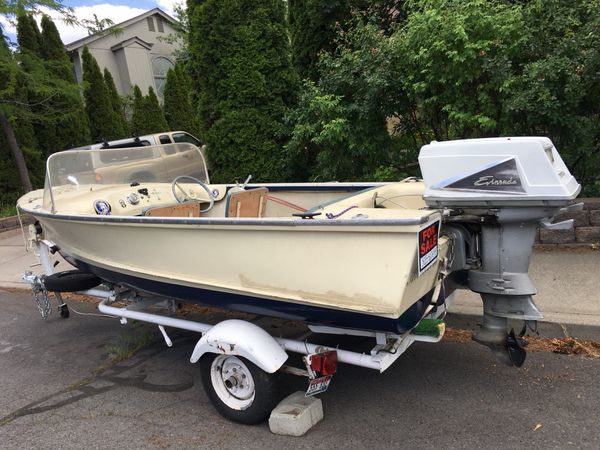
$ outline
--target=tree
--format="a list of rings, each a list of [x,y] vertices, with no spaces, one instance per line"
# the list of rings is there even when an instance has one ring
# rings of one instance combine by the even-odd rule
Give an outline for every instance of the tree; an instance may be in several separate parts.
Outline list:
[[[29,52],[34,55],[41,56],[40,50],[41,42],[41,34],[36,22],[32,15],[24,12],[21,12],[17,18],[17,40],[19,47],[19,52],[24,53]]]
[[[122,100],[116,88],[113,77],[106,67],[104,70],[104,79],[108,92],[116,126],[116,132],[119,137],[125,137],[128,133],[128,126],[125,118],[125,114]]]
[[[49,16],[43,15],[41,22],[42,27],[40,53],[48,76],[56,80],[57,85],[60,84],[60,92],[49,101],[48,112],[41,117],[42,130],[45,130],[45,136],[36,131],[38,141],[46,156],[54,152],[88,143],[90,139],[89,127],[78,85],[76,81],[71,62],[64,47],[55,24]]]
[[[81,24],[88,30],[88,35],[94,35],[101,32],[114,25],[114,21],[108,18],[100,19],[94,12],[92,20],[88,19],[81,20]]]
[[[41,36],[40,55],[45,61],[46,66],[51,74],[58,77],[61,77],[70,82],[76,82],[75,76],[73,70],[71,61],[66,52],[65,48],[55,24],[49,16],[43,15],[41,21],[41,25],[42,29]]]
[[[14,186],[14,174],[18,172],[22,187],[26,191],[33,190],[24,156],[18,144],[14,131],[14,125],[11,120],[13,109],[13,103],[16,78],[18,67],[15,63],[0,26],[0,125],[3,131],[2,139],[0,141],[0,149],[3,153],[8,149],[14,160],[17,172],[14,171],[12,166],[6,158],[2,158],[0,168],[1,191],[0,202],[8,201],[9,202],[16,200],[15,197],[7,198],[7,194],[9,194]]]
[[[565,2],[557,0],[540,1],[536,0],[525,4],[523,12],[524,20],[530,29],[530,37],[521,54],[522,70],[513,78],[505,108],[510,132],[521,134],[539,134],[551,137],[572,172],[582,184],[586,195],[600,196],[600,77],[600,3],[596,0],[587,0],[576,2]]]
[[[131,131],[135,136],[139,136],[145,134],[146,118],[145,103],[144,98],[139,87],[135,84],[133,91],[133,96],[132,115],[130,127]]]
[[[44,95],[43,88],[36,85],[37,80],[43,79],[45,75],[40,63],[40,33],[36,23],[27,13],[20,13],[17,18],[17,40],[19,44],[19,50],[17,54],[4,60],[5,65],[8,75],[2,101],[4,111],[0,119],[5,137],[15,160],[23,188],[28,191],[34,187],[30,177],[30,171],[37,172],[43,167],[32,122],[37,109],[43,108]]]
[[[197,127],[196,114],[191,102],[191,81],[187,73],[183,61],[178,61],[174,68],[168,70],[164,91],[164,112],[165,118],[171,130],[185,130],[193,134],[198,134]]]
[[[150,87],[147,95],[143,96],[139,87],[135,84],[133,92],[133,106],[131,126],[133,134],[137,136],[165,131],[170,129],[165,119],[164,114],[156,96],[154,89]]]
[[[29,178],[24,152],[28,153],[26,147],[21,148],[19,140],[19,133],[15,133],[15,124],[21,125],[28,119],[18,114],[23,111],[27,113],[28,105],[23,100],[27,90],[23,88],[26,83],[25,72],[28,60],[22,52],[18,62],[8,50],[3,34],[0,33],[0,75],[0,122],[4,135],[5,141],[14,159],[19,175],[22,189],[28,191],[32,189],[32,184]],[[73,22],[72,10],[66,7],[58,0],[42,0],[40,1],[14,2],[3,1],[0,5],[0,13],[4,18],[13,19],[18,15],[23,15],[25,9],[36,10],[41,6],[57,11],[69,22]],[[44,91],[46,83],[45,78],[36,77],[35,74],[29,74],[30,79],[35,79],[35,83],[28,84],[37,86],[40,91]],[[23,45],[25,50],[35,48],[35,38]],[[35,29],[32,33],[24,33],[29,36],[34,36]],[[22,26],[27,27],[23,20]],[[29,27],[33,26],[30,21]]]
[[[411,10],[406,26],[395,36],[401,88],[407,97],[406,105],[400,105],[396,113],[402,120],[402,126],[415,136],[416,141],[423,144],[432,139],[441,140],[499,135],[504,125],[503,106],[510,91],[509,87],[519,55],[528,39],[527,27],[523,21],[520,6],[483,0],[456,1],[448,0],[443,2],[427,1]]]
[[[112,139],[120,137],[117,121],[114,114],[108,89],[104,80],[104,78],[96,61],[86,46],[82,52],[85,108],[88,117],[90,128],[91,139],[95,142]]]
[[[369,20],[371,24],[388,34],[392,32],[396,24],[405,21],[407,14],[404,0],[335,0],[325,1],[319,0],[288,0],[290,37],[292,53],[292,61],[295,69],[301,78],[318,81],[319,75],[317,67],[319,58],[323,53],[335,53],[338,44],[336,41],[339,33],[352,27],[354,21],[357,17]]]
[[[157,97],[153,88],[149,87],[148,93],[144,99],[144,107],[146,122],[146,130],[143,134],[156,133],[168,130],[169,128],[162,109],[160,105]]]
[[[284,155],[283,146],[286,140],[283,118],[285,111],[295,103],[297,86],[296,76],[291,68],[289,42],[286,31],[284,2],[277,0],[261,0],[252,2],[252,8],[243,0],[206,0],[194,4],[190,11],[191,30],[196,30],[190,37],[190,64],[194,90],[198,96],[198,108],[202,134],[207,144],[207,151],[215,180],[230,182],[235,179],[243,179],[250,173],[258,180],[278,180],[284,177]]]
[[[318,80],[317,62],[321,52],[330,52],[335,48],[334,43],[337,28],[341,27],[341,22],[347,19],[350,13],[350,2],[346,0],[335,0],[324,2],[320,0],[289,0],[289,21],[291,41],[292,61],[295,69],[301,78],[307,78],[314,81]]]
[[[319,83],[305,82],[298,107],[291,113],[288,120],[293,127],[292,138],[286,147],[291,171],[296,179],[329,180],[355,180],[372,179],[375,172],[392,164],[393,160],[392,149],[394,144],[387,129],[387,120],[394,108],[391,96],[397,91],[397,69],[393,64],[393,47],[391,41],[375,26],[358,22],[347,31],[340,32],[335,53],[322,53],[318,67]]]

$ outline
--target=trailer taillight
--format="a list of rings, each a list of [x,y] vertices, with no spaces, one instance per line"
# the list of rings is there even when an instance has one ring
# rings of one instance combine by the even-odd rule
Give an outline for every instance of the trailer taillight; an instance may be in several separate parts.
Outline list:
[[[310,365],[312,370],[319,373],[324,376],[328,375],[332,375],[336,373],[338,360],[337,353],[334,349],[333,351],[329,351],[311,355]]]

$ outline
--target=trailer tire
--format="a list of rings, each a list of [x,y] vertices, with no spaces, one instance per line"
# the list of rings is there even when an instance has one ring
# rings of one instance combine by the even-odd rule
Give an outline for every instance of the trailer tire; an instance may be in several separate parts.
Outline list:
[[[43,278],[44,286],[49,292],[73,292],[85,290],[93,288],[101,283],[101,279],[94,275],[89,273],[83,272],[79,270],[71,270],[48,275]]]
[[[207,353],[200,360],[200,369],[203,386],[211,402],[222,416],[235,422],[246,424],[255,424],[265,421],[279,401],[281,395],[279,373],[267,373],[248,360],[240,356]]]

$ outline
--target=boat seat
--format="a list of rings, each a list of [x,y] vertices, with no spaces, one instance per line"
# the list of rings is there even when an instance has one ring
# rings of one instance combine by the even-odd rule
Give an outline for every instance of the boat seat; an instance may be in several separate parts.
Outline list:
[[[153,217],[200,217],[201,202],[197,201],[187,201],[187,202],[166,206],[151,207],[144,211],[143,215]]]
[[[254,189],[234,191],[230,191],[227,195],[225,210],[225,217],[234,217],[238,218],[242,217],[251,218],[256,218],[263,217],[265,213],[267,198],[269,192],[267,188],[258,188]]]

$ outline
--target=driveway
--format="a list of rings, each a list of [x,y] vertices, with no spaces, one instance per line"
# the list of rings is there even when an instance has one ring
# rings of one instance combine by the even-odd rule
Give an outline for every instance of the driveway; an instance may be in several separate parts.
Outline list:
[[[301,438],[272,435],[266,423],[254,427],[230,423],[215,412],[199,383],[197,368],[188,362],[198,335],[173,331],[174,348],[167,348],[154,327],[136,324],[121,326],[117,320],[74,313],[95,313],[93,304],[70,301],[71,319],[61,319],[55,311],[46,322],[40,318],[28,293],[0,291],[0,381],[3,387],[0,404],[0,438],[2,449],[45,448],[263,448],[421,448],[597,448],[600,437],[598,406],[600,402],[600,360],[532,351],[523,369],[512,369],[497,364],[488,349],[474,343],[442,342],[438,344],[415,344],[385,373],[349,366],[341,366],[329,391],[322,396],[325,419]],[[289,392],[304,388],[304,379],[289,377],[286,382]],[[146,347],[130,356],[137,345]]]

